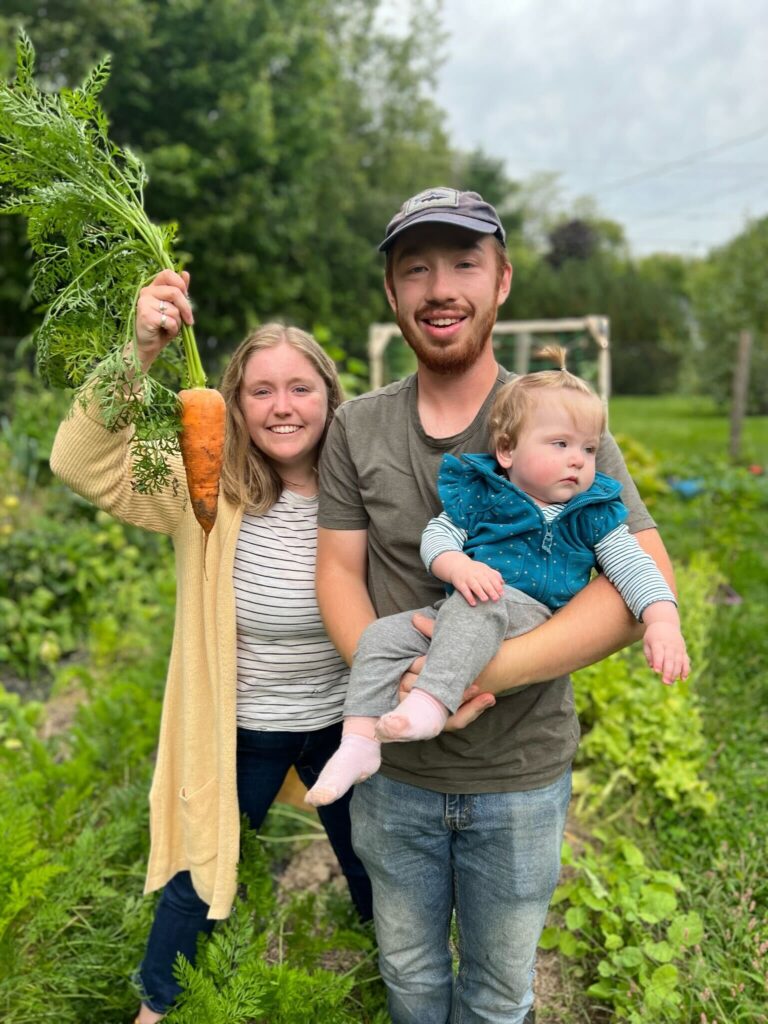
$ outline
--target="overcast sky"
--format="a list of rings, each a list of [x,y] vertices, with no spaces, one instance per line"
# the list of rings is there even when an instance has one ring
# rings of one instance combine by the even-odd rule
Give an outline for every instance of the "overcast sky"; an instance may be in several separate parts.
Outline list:
[[[661,250],[698,255],[738,234],[747,217],[768,214],[768,0],[443,0],[446,60],[439,73],[436,101],[447,113],[447,128],[455,148],[482,150],[504,160],[509,176],[522,181],[541,171],[558,172],[565,202],[579,195],[591,194],[604,214],[622,223],[636,255]],[[396,9],[410,0],[390,0]]]

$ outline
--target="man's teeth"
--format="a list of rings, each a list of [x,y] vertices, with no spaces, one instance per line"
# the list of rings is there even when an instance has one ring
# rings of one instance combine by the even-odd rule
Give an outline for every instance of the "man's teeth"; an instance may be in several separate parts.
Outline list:
[[[271,431],[279,433],[284,434],[292,433],[297,431],[301,428],[295,425],[278,425],[270,428]]]
[[[456,323],[458,323],[460,318],[442,318],[438,319],[432,319],[427,321],[433,326],[443,327],[444,326],[450,326]]]

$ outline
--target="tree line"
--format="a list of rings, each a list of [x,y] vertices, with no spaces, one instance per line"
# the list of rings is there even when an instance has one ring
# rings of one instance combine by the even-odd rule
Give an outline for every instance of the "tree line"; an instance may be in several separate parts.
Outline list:
[[[430,93],[441,50],[439,0],[413,1],[406,30],[389,31],[380,17],[381,0],[173,0],[161,5],[149,0],[76,0],[46,7],[32,0],[11,0],[0,20],[0,76],[12,76],[16,26],[23,25],[36,47],[42,81],[51,88],[79,84],[88,69],[107,52],[113,56],[112,77],[102,97],[115,141],[137,151],[151,174],[145,204],[154,220],[176,220],[197,303],[198,331],[207,361],[216,366],[255,322],[279,317],[313,331],[337,353],[364,360],[369,323],[392,318],[383,297],[381,258],[375,249],[387,221],[403,198],[433,184],[446,183],[479,191],[498,207],[507,226],[515,279],[502,319],[603,314],[611,318],[614,390],[620,393],[660,393],[686,387],[727,399],[736,335],[745,326],[756,331],[751,410],[767,412],[765,336],[768,300],[760,273],[768,248],[768,218],[752,224],[734,241],[699,262],[661,254],[638,260],[630,255],[621,226],[602,217],[590,203],[567,210],[552,196],[537,210],[529,186],[509,179],[501,161],[488,154],[458,150],[447,135],[445,116]],[[29,260],[21,220],[0,217],[0,355],[7,363],[19,360],[17,341],[32,331],[41,317],[28,300]]]

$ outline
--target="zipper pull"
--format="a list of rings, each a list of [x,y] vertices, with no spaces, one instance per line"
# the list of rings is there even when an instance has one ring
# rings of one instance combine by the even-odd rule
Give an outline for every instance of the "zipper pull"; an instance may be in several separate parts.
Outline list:
[[[553,540],[553,535],[551,525],[547,524],[541,547],[547,554],[551,553]]]

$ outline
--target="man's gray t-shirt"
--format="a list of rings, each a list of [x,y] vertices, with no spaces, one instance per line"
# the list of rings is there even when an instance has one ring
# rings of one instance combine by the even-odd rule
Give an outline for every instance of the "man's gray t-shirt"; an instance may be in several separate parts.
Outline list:
[[[429,519],[442,511],[436,487],[438,469],[444,453],[485,452],[489,450],[488,415],[494,394],[509,376],[501,367],[495,385],[469,428],[452,437],[435,439],[424,433],[417,410],[417,379],[415,375],[345,403],[337,411],[321,454],[319,526],[330,530],[368,530],[368,588],[377,615],[383,616],[432,604],[444,595],[442,582],[427,573],[419,557],[420,536]],[[517,791],[543,787],[556,780],[571,763],[580,736],[570,679],[564,678],[514,689],[465,729],[426,741],[383,744],[382,772],[394,780],[446,793]],[[600,444],[597,469],[621,482],[631,532],[655,527],[640,498],[615,441],[607,434]]]

